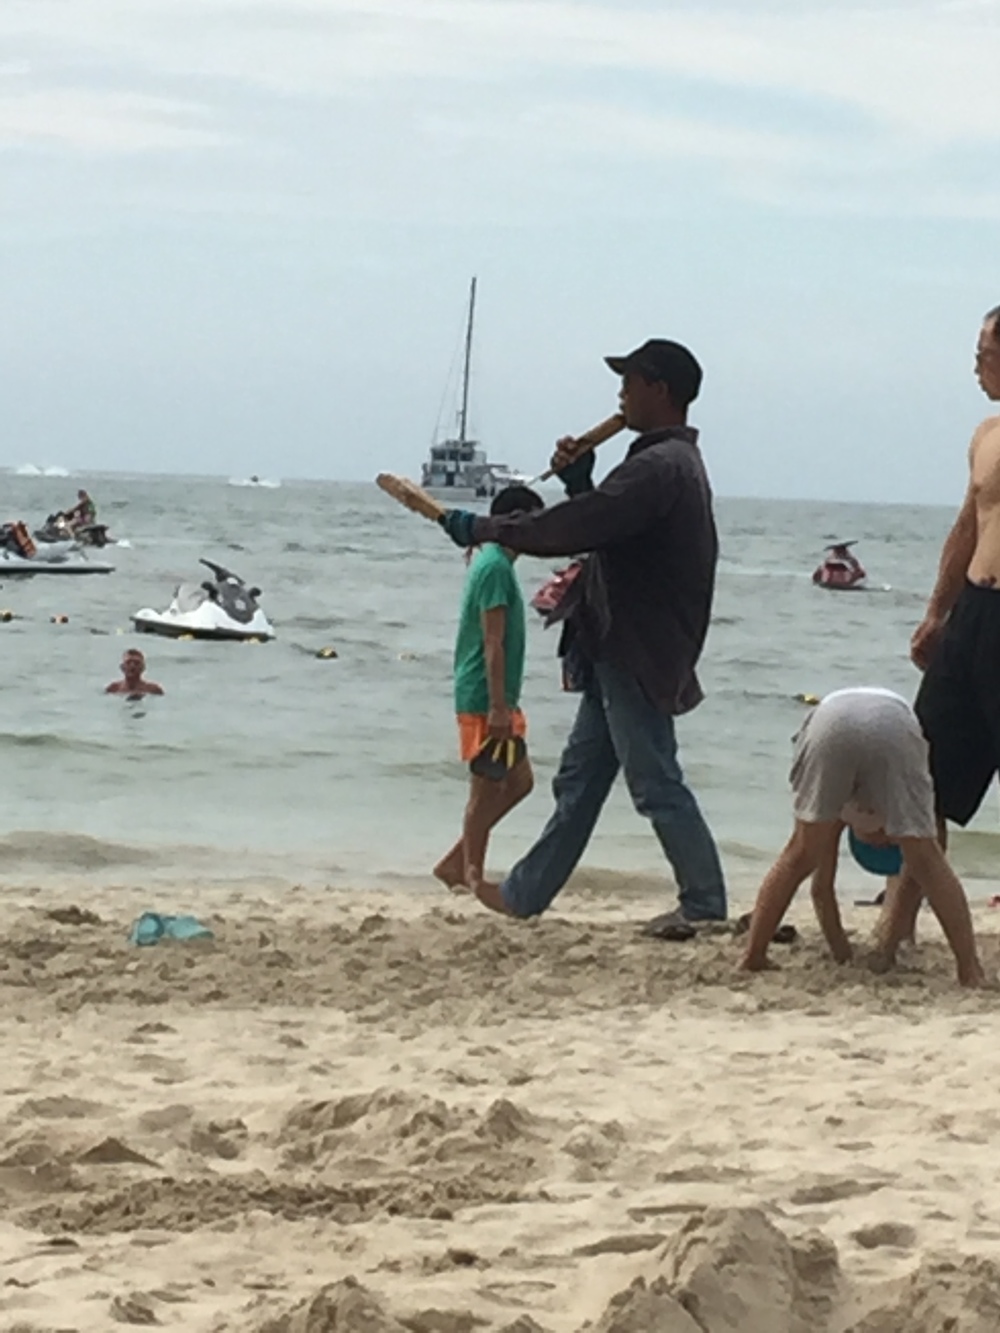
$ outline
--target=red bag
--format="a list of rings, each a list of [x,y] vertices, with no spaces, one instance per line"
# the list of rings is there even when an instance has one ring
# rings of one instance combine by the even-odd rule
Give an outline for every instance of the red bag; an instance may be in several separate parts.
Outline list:
[[[566,569],[559,571],[540,588],[531,599],[531,606],[544,616],[548,616],[560,606],[584,566],[581,561],[574,561]]]

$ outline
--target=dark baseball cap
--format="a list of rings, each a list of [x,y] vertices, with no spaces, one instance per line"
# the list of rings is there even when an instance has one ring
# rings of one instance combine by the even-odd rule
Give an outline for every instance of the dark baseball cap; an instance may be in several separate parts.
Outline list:
[[[604,361],[614,373],[621,376],[633,372],[648,380],[666,382],[677,406],[684,406],[697,397],[702,382],[702,368],[688,348],[674,341],[662,339],[651,339],[624,356],[607,356]]]

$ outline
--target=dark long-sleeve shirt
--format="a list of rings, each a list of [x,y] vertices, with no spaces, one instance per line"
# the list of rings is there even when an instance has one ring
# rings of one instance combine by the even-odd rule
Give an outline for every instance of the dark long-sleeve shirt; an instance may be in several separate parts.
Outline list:
[[[693,428],[678,425],[636,437],[625,458],[597,488],[540,512],[477,519],[473,529],[475,542],[494,541],[514,551],[540,556],[568,556],[590,551],[579,579],[580,591],[567,620],[587,657],[623,668],[635,676],[653,703],[666,714],[681,714],[696,706],[703,697],[695,669],[709,627],[718,547],[710,487]]]

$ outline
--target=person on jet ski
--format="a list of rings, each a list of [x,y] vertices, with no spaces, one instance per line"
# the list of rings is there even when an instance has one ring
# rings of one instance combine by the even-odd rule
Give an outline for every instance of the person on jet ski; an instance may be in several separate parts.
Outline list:
[[[80,489],[78,493],[78,501],[76,505],[64,512],[63,516],[73,528],[89,526],[96,521],[96,506],[86,490]]]
[[[858,582],[866,577],[866,572],[860,562],[850,549],[854,542],[832,544],[826,548],[827,553],[821,566],[814,572],[813,581],[819,583],[829,581],[831,574],[837,584],[849,585]]]
[[[143,653],[138,648],[128,648],[123,655],[120,666],[124,678],[107,685],[105,692],[109,694],[123,694],[129,699],[140,698],[147,695],[164,695],[164,690],[159,684],[142,678],[146,664]]]
[[[854,543],[844,543],[842,544],[835,544],[830,548],[829,563],[835,562],[846,568],[850,574],[864,576],[863,568],[858,560],[851,551],[850,547]]]

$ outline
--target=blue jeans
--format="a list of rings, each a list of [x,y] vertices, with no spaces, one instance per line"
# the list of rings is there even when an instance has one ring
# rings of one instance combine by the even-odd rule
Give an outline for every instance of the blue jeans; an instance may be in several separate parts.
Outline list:
[[[725,884],[715,842],[679,765],[673,718],[659,713],[631,674],[606,664],[596,664],[552,784],[557,806],[538,840],[501,883],[501,893],[510,911],[519,918],[539,915],[549,907],[580,860],[619,770],[623,770],[635,810],[649,819],[674,872],[682,911],[687,919],[725,919],[727,909]]]

